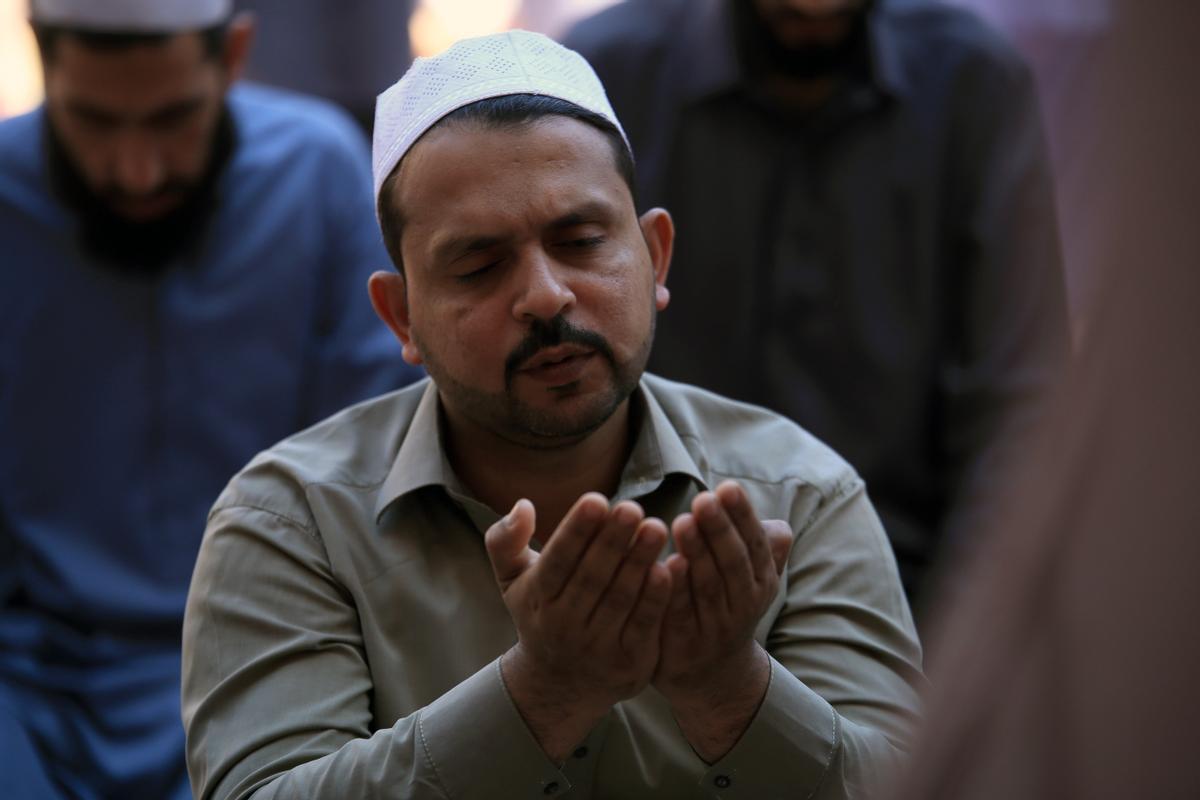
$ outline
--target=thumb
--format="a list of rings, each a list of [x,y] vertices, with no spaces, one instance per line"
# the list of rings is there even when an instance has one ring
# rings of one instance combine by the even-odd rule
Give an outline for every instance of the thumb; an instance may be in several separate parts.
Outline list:
[[[787,562],[793,538],[793,534],[789,524],[782,520],[764,520],[762,524],[777,574],[781,574]]]
[[[491,526],[485,534],[485,545],[497,581],[502,592],[536,560],[536,555],[528,546],[535,529],[536,516],[533,504],[528,499],[520,499],[509,513]]]

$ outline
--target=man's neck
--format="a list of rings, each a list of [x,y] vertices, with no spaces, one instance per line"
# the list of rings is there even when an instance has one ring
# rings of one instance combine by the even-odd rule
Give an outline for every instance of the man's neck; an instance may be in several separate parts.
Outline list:
[[[544,543],[574,503],[586,492],[597,491],[610,498],[615,493],[631,447],[630,402],[628,398],[601,426],[580,440],[560,447],[544,448],[528,447],[502,438],[471,423],[445,415],[445,437],[448,456],[455,472],[475,497],[503,515],[522,497],[534,503],[537,515],[535,538]]]

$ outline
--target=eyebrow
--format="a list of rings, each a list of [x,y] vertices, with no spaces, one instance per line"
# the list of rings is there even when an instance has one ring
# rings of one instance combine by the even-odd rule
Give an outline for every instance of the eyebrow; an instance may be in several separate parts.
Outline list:
[[[77,99],[66,100],[66,106],[72,113],[106,124],[119,124],[127,122],[138,123],[152,123],[186,115],[192,113],[204,105],[205,99],[199,95],[171,103],[139,117],[115,114],[108,110]]]
[[[464,235],[451,237],[437,244],[433,250],[433,260],[435,264],[451,264],[466,256],[493,248],[506,242],[509,237]],[[559,231],[587,223],[606,221],[614,215],[611,204],[601,201],[587,201],[551,221],[546,227],[551,231]]]

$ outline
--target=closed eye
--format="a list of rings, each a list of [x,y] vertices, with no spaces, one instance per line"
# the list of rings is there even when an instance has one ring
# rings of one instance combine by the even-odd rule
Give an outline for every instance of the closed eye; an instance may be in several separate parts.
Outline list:
[[[458,282],[467,283],[478,280],[486,275],[501,263],[498,261],[494,261],[463,274],[456,275],[455,278]]]
[[[586,248],[595,247],[605,242],[605,237],[601,236],[594,236],[570,240],[562,243],[564,246],[576,248]]]

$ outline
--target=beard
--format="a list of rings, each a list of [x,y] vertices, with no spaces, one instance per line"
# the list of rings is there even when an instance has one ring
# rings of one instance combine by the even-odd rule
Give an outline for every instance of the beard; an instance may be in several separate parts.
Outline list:
[[[181,203],[160,217],[145,221],[134,221],[114,211],[114,201],[122,197],[121,190],[114,187],[95,188],[90,185],[57,135],[48,115],[44,127],[48,173],[52,189],[77,219],[79,243],[85,253],[106,267],[131,276],[149,278],[157,276],[178,257],[194,251],[203,237],[217,204],[219,180],[236,147],[236,130],[227,107],[223,107],[215,129],[205,172],[196,180],[170,179],[156,191],[155,195],[177,195],[183,198]]]
[[[504,369],[504,391],[490,392],[463,383],[443,369],[435,355],[421,343],[417,343],[423,354],[426,368],[441,393],[465,416],[504,439],[519,445],[539,449],[551,449],[570,445],[580,441],[602,426],[633,393],[646,366],[654,333],[654,318],[652,314],[649,335],[631,360],[623,364],[618,362],[608,341],[596,332],[575,326],[559,315],[547,322],[535,320],[525,338],[506,358]],[[606,389],[572,413],[533,407],[521,400],[513,390],[513,383],[521,366],[542,349],[564,344],[576,344],[588,347],[607,363],[611,377]],[[573,396],[576,386],[569,384],[555,390],[565,400]]]
[[[777,37],[770,24],[756,9],[752,0],[729,0],[739,56],[752,75],[773,74],[799,80],[817,80],[845,75],[864,70],[869,59],[869,42],[867,20],[876,0],[868,0],[855,9],[842,12],[850,24],[847,34],[836,42],[813,42],[798,46],[788,46]]]

